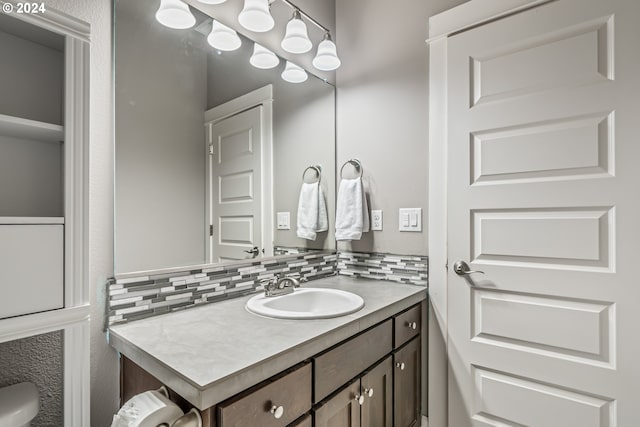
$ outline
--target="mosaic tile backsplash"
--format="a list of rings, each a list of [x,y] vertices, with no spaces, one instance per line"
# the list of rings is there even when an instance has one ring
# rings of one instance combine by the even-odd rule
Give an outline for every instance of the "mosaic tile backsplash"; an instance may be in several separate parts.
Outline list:
[[[337,260],[337,271],[341,275],[366,278],[371,279],[391,281],[424,286],[428,286],[428,257],[424,256],[399,255],[376,253],[367,253],[339,252]]]
[[[275,259],[223,266],[214,266],[198,269],[159,274],[113,279],[108,283],[108,325],[131,321],[192,307],[201,304],[215,302],[256,292],[265,289],[260,280],[270,278],[280,273],[290,274],[297,273],[309,280],[317,279],[335,274],[336,254],[329,254],[325,252],[303,254],[284,259]]]
[[[285,252],[289,257],[276,259],[194,269],[144,275],[132,277],[128,274],[124,278],[112,279],[107,284],[108,299],[107,318],[107,325],[127,322],[254,293],[264,289],[261,280],[283,273],[288,274],[298,273],[309,281],[336,274],[425,286],[428,282],[428,258],[424,256],[414,256],[372,253],[341,252],[337,254],[322,252]]]

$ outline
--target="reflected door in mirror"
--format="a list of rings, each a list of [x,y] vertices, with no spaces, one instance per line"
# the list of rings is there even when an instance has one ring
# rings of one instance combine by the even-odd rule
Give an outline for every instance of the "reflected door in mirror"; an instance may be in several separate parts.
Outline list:
[[[210,238],[210,261],[215,263],[256,257],[255,247],[262,248],[262,169],[261,165],[262,157],[262,106],[257,106],[250,109],[214,123],[209,127],[211,134],[210,178],[211,182],[211,218],[213,227]]]

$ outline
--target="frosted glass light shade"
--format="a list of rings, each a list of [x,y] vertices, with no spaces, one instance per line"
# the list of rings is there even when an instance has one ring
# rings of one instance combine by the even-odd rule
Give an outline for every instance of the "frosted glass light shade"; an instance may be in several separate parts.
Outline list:
[[[232,29],[216,20],[213,20],[212,29],[207,38],[207,42],[213,47],[222,51],[232,51],[238,49],[241,45],[241,40],[235,30]]]
[[[251,31],[258,32],[265,32],[271,30],[274,26],[275,22],[270,13],[268,0],[245,0],[243,8],[238,17],[239,23],[245,28]]]
[[[281,43],[281,47],[286,51],[291,53],[298,54],[305,53],[311,50],[312,46],[312,43],[308,36],[306,24],[302,20],[299,12],[295,11],[292,19],[287,23],[285,35]]]
[[[225,2],[227,0],[197,0],[200,2],[206,4],[221,4]]]
[[[306,81],[308,77],[306,71],[297,65],[287,61],[286,64],[285,69],[280,76],[286,81],[292,83],[300,83]]]
[[[250,59],[250,64],[257,68],[262,69],[270,69],[275,67],[279,64],[280,60],[273,52],[257,43],[254,43],[254,48],[253,53]]]
[[[331,71],[337,69],[342,64],[337,54],[336,44],[327,35],[318,46],[317,53],[312,62],[313,66],[317,69],[323,71]]]
[[[158,22],[167,27],[175,29],[184,29],[191,28],[196,23],[196,19],[191,12],[188,5],[179,0],[161,0],[160,6],[155,15]]]

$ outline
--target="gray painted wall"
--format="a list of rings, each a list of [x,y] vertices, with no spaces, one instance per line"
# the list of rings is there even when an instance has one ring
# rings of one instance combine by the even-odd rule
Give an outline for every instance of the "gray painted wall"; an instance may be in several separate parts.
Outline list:
[[[115,69],[117,80],[115,101],[116,139],[116,272],[127,272],[203,263],[205,255],[204,217],[205,163],[203,114],[206,106],[206,68],[205,39],[194,31],[176,31],[158,24],[154,16],[158,5],[153,1],[118,0],[116,4]],[[158,82],[169,82],[160,90]]]
[[[57,331],[0,344],[0,388],[23,382],[31,382],[35,384],[38,390],[40,399],[40,411],[32,423],[32,427],[58,427],[63,425],[63,335],[62,331]]]
[[[339,244],[338,249],[368,252],[383,252],[424,255],[428,253],[426,229],[428,209],[427,202],[428,173],[427,168],[428,142],[428,53],[426,43],[428,17],[439,11],[463,2],[459,0],[439,0],[435,1],[409,0],[398,4],[380,0],[367,1],[365,5],[349,0],[337,0],[336,22],[339,53],[343,63],[337,72],[337,115],[338,167],[350,157],[357,157],[363,161],[365,187],[370,196],[370,209],[383,209],[384,230],[365,234],[361,241]],[[398,232],[398,208],[423,208],[422,232]]]

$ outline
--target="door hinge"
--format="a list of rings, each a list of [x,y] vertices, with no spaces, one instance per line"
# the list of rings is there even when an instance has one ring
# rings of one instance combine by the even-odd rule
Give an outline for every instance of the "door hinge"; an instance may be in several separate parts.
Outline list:
[[[448,272],[448,259],[445,264],[445,268]]]
[[[210,143],[209,146],[209,154],[211,155],[215,154],[214,153],[213,143]]]
[[[213,236],[213,225],[210,225],[209,230],[210,237],[211,236]]]

